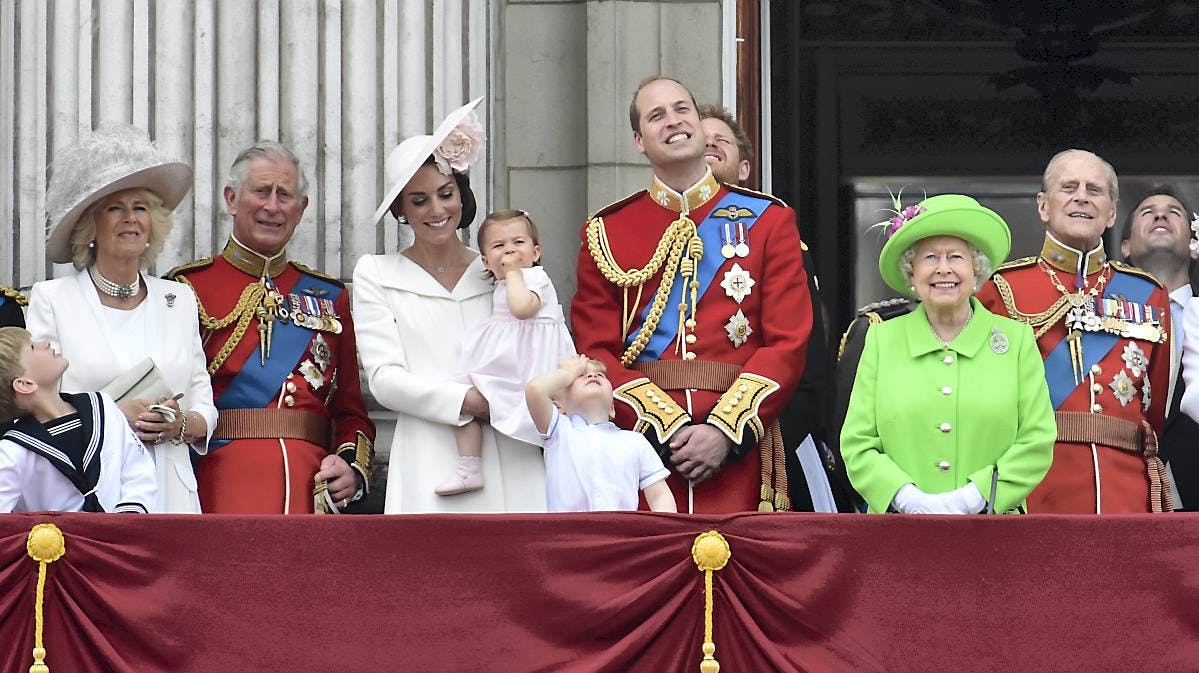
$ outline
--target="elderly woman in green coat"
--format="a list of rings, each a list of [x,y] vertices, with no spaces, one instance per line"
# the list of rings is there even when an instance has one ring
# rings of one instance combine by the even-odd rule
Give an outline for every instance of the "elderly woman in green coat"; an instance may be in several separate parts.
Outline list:
[[[921,514],[965,514],[1015,511],[1045,475],[1051,463],[1056,427],[1042,361],[1030,326],[989,312],[971,295],[1010,251],[1010,231],[1002,218],[966,195],[939,195],[902,210],[886,226],[887,241],[879,258],[880,273],[889,286],[922,302],[912,313],[869,327],[841,436],[841,449],[850,480],[873,512],[892,511]]]

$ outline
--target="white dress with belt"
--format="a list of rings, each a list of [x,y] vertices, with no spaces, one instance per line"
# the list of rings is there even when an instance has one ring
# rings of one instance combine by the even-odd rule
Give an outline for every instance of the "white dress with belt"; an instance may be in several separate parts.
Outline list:
[[[401,254],[363,256],[354,269],[352,307],[359,353],[369,391],[382,405],[399,413],[391,448],[384,512],[545,512],[545,471],[540,448],[496,433],[487,425],[484,430],[483,457],[484,489],[452,496],[437,496],[432,489],[454,470],[458,457],[453,429],[471,420],[458,413],[470,385],[455,381],[464,331],[491,316],[493,285],[485,276],[480,258],[473,261],[452,291],[446,289],[422,268]]]
[[[56,350],[70,361],[59,388],[65,392],[89,392],[98,390],[148,357],[153,360],[173,392],[183,392],[180,408],[197,412],[206,420],[209,437],[216,424],[217,415],[198,328],[198,312],[193,291],[185,285],[143,274],[149,295],[132,311],[113,310],[102,305],[86,269],[66,277],[37,282],[31,290],[26,325],[35,340],[48,339]],[[177,445],[165,440],[153,446],[159,492],[153,513],[200,513],[200,504],[188,446]],[[190,447],[201,453],[206,452],[207,438]]]

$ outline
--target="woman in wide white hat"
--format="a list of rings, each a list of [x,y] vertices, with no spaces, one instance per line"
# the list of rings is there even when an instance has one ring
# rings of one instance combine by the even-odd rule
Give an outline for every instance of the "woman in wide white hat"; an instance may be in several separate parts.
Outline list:
[[[484,429],[483,468],[488,475],[485,489],[446,498],[434,494],[434,486],[454,471],[458,455],[453,429],[474,418],[487,418],[488,404],[478,390],[456,378],[464,331],[491,316],[494,286],[486,275],[479,253],[467,247],[458,233],[474,220],[476,207],[466,171],[482,150],[483,131],[472,113],[478,99],[450,113],[433,134],[407,138],[389,154],[385,166],[385,195],[375,215],[375,223],[390,212],[401,226],[412,230],[413,243],[399,253],[363,256],[353,273],[353,311],[359,355],[370,391],[381,404],[399,413],[390,453],[385,512],[489,512],[545,510],[544,466],[539,448]]]
[[[200,512],[190,452],[204,453],[217,416],[198,329],[198,316],[194,294],[186,285],[142,273],[156,260],[173,225],[172,212],[191,188],[192,172],[188,165],[169,159],[141,130],[125,125],[111,125],[83,135],[55,157],[46,199],[51,225],[46,248],[52,262],[73,264],[75,273],[34,284],[30,298],[28,328],[35,340],[46,339],[71,362],[61,381],[62,391],[79,392],[104,390],[114,397],[138,437],[153,450],[158,478],[158,496],[154,512]]]

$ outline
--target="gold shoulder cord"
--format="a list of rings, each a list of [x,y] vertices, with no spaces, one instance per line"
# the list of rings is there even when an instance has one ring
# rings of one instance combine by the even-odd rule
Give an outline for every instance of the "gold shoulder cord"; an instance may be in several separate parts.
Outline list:
[[[1070,295],[1062,295],[1044,311],[1034,314],[1028,314],[1021,311],[1016,308],[1014,296],[1011,287],[1001,275],[995,274],[993,279],[1006,309],[1010,317],[1030,325],[1035,329],[1034,336],[1037,340],[1062,318],[1073,306]]]
[[[261,283],[253,283],[246,286],[232,311],[224,317],[217,319],[211,318],[196,292],[200,323],[203,328],[214,331],[224,328],[236,321],[236,325],[229,338],[212,359],[207,368],[209,375],[213,375],[227,359],[243,338],[250,322],[255,317],[257,308],[266,294],[266,290]],[[179,280],[187,284],[195,293],[195,288],[185,276],[180,276]]]
[[[688,241],[694,236],[696,224],[683,214],[667,228],[649,261],[644,267],[627,270],[621,268],[612,253],[602,218],[597,216],[589,222],[586,233],[589,251],[601,274],[610,282],[622,289],[624,304],[622,314],[622,338],[626,335],[633,320],[636,307],[640,302],[642,286],[662,268],[662,278],[649,311],[634,340],[621,357],[622,364],[627,367],[640,355],[660,320]],[[637,285],[638,293],[631,310],[628,301],[628,288]]]

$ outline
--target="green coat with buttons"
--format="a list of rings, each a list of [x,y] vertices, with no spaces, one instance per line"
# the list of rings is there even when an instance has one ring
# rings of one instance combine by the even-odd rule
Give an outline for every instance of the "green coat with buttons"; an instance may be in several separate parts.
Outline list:
[[[946,492],[973,482],[985,499],[990,497],[993,470],[998,469],[995,510],[1002,513],[1018,507],[1045,475],[1051,463],[1056,426],[1040,353],[1029,325],[990,313],[976,299],[972,299],[974,314],[961,333],[944,349],[933,333],[923,306],[903,316],[869,327],[841,435],[841,449],[850,480],[873,512],[886,512],[898,490],[908,482],[931,494]]]

